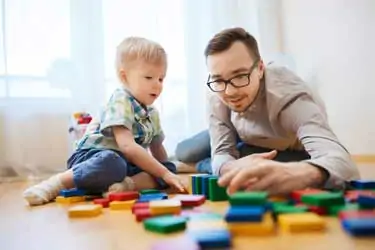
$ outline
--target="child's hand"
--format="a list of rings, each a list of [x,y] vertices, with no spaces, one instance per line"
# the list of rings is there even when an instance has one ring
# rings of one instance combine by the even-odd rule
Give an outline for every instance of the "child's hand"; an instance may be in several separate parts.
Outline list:
[[[177,189],[179,192],[183,192],[182,193],[187,191],[187,187],[186,183],[184,183],[181,177],[173,173],[169,172],[162,177],[165,182],[173,188]]]

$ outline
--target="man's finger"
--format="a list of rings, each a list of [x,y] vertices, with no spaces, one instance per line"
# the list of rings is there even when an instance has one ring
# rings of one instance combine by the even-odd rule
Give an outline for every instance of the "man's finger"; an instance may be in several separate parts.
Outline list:
[[[253,154],[253,156],[262,158],[271,160],[276,157],[277,153],[277,151],[275,150],[273,150],[269,152],[261,153]]]
[[[275,176],[271,174],[267,174],[269,175],[266,175],[258,181],[250,185],[245,189],[248,191],[266,191],[268,192],[271,188],[275,180]]]
[[[228,187],[228,193],[231,194],[237,191],[250,179],[256,178],[259,180],[263,178],[269,171],[269,167],[258,167],[254,168],[244,168],[235,175],[232,179]]]
[[[220,177],[218,181],[218,185],[224,187],[224,186],[228,186],[233,177],[239,172],[241,168],[239,168],[237,167],[222,175],[222,177]]]

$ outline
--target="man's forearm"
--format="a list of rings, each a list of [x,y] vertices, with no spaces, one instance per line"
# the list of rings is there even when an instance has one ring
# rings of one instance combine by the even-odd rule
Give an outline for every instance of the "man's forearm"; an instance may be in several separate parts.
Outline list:
[[[302,181],[306,182],[306,186],[312,188],[322,188],[326,182],[329,176],[329,173],[324,169],[318,166],[305,162],[292,162],[288,163],[285,163],[288,165],[299,169],[299,170],[303,169],[301,180]]]

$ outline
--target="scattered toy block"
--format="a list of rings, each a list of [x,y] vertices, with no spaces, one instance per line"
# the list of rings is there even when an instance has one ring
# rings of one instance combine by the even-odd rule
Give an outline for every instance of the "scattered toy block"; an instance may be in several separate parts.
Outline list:
[[[275,227],[274,222],[270,213],[266,213],[268,214],[265,214],[263,220],[260,222],[234,222],[228,223],[228,228],[230,232],[231,232],[233,236],[261,236],[274,235],[275,233]]]
[[[149,194],[153,194],[160,193],[160,190],[154,189],[145,189],[140,191],[141,195]]]
[[[139,197],[138,202],[148,202],[152,201],[163,200],[168,199],[168,195],[165,193],[156,193],[152,194],[144,194]]]
[[[56,197],[55,201],[60,204],[71,204],[79,202],[85,201],[85,197],[83,196],[77,196],[67,197],[59,196],[57,197]]]
[[[152,244],[151,250],[177,250],[175,249],[182,250],[200,250],[200,249],[197,243],[193,240],[185,236],[169,239],[165,239],[157,242],[153,245]]]
[[[225,215],[225,220],[228,222],[258,222],[262,221],[265,211],[264,207],[260,206],[230,206]]]
[[[232,246],[231,235],[231,233],[227,230],[222,230],[224,229],[220,230],[205,230],[189,231],[187,235],[197,242],[202,249],[211,248],[224,248],[224,247],[228,248]]]
[[[301,200],[302,196],[310,194],[324,193],[322,192],[326,193],[327,192],[319,189],[305,189],[303,190],[296,190],[291,193],[291,198],[296,202],[301,202]]]
[[[344,197],[342,193],[340,192],[335,193],[333,192],[322,192],[324,193],[309,194],[303,195],[301,199],[304,204],[315,206],[324,207],[332,206],[337,205],[344,205],[345,203]]]
[[[210,177],[208,181],[209,187],[209,197],[210,201],[224,201],[228,200],[228,196],[226,190],[226,188],[222,187],[221,187],[217,184],[218,180],[218,177],[214,176],[216,177]]]
[[[313,206],[309,206],[308,209],[309,212],[311,212],[315,213],[319,215],[326,215],[328,213],[327,208],[323,207]]]
[[[361,208],[363,208],[370,209],[375,208],[375,195],[362,195],[362,194],[358,196],[358,200],[357,201]]]
[[[194,194],[193,189],[193,175],[189,175],[188,184],[188,193],[190,194]]]
[[[183,207],[189,207],[198,206],[202,205],[205,201],[206,199],[204,195],[186,195],[180,194],[182,195],[177,195],[172,198],[180,201]]]
[[[168,199],[170,200],[151,201],[149,205],[151,213],[151,214],[156,215],[173,214],[177,214],[181,212],[181,202],[180,200],[176,200]]]
[[[106,198],[102,198],[100,199],[96,199],[92,202],[95,204],[101,205],[104,209],[105,208],[109,207],[110,200]]]
[[[280,227],[283,231],[294,232],[320,231],[324,230],[326,228],[326,224],[324,219],[315,213],[307,212],[308,213],[292,214],[282,214],[278,216],[278,220]]]
[[[237,192],[229,196],[229,201],[232,206],[246,206],[261,205],[265,205],[267,201],[268,196],[267,192],[260,192],[262,191],[256,192],[244,192],[240,191],[242,192]]]
[[[375,219],[363,218],[353,218],[349,219],[346,219],[342,221],[342,225],[345,230],[349,233],[354,236],[375,236]]]
[[[134,203],[132,207],[132,212],[133,214],[136,210],[141,209],[148,209],[149,207],[149,202],[143,202],[139,203]]]
[[[104,197],[101,195],[87,195],[87,194],[84,196],[86,202],[87,201],[92,201],[96,199],[101,199]]]
[[[110,193],[108,197],[111,202],[114,201],[119,201],[134,200],[139,198],[139,193],[134,191],[126,191],[128,192],[111,193]]]
[[[110,206],[109,204],[111,210],[130,210],[135,202],[135,200],[130,200],[128,201],[114,201],[110,202]]]
[[[144,221],[143,224],[145,229],[152,232],[156,232],[165,234],[175,232],[181,231],[185,230],[186,226],[186,223],[187,219],[182,217],[172,216],[162,216],[160,217],[150,218]]]
[[[339,205],[331,206],[327,208],[328,212],[328,214],[332,216],[336,216],[342,211],[355,210],[359,210],[360,208],[358,204],[345,204],[343,205]]]
[[[201,184],[202,195],[204,195],[208,200],[209,198],[209,178],[214,177],[211,175],[206,175],[208,176],[203,176],[200,178]]]
[[[102,207],[101,205],[93,204],[87,204],[85,205],[79,205],[69,208],[68,212],[68,216],[72,218],[90,217],[94,217],[100,215],[102,212]]]
[[[302,205],[295,206],[291,205],[278,205],[273,208],[273,211],[275,215],[290,213],[303,213],[308,211],[308,207],[304,205],[300,206]]]
[[[78,189],[74,188],[75,189],[65,189],[60,191],[59,194],[60,196],[67,197],[79,196],[83,196],[85,195],[85,191],[83,190]]]
[[[350,184],[353,188],[362,190],[367,189],[375,189],[375,180],[353,180],[355,181],[351,181]]]
[[[223,220],[223,216],[220,214],[215,213],[201,212],[200,213],[194,212],[196,213],[185,214],[187,213],[182,213],[181,216],[185,216],[185,217],[189,218],[190,221],[198,221],[215,220]]]
[[[338,216],[340,220],[356,218],[370,218],[375,219],[375,210],[348,210],[344,211],[340,211]]]
[[[193,175],[192,178],[193,190],[193,194],[200,194],[204,193],[202,191],[202,182],[201,180],[202,176],[208,176],[205,174],[199,174],[197,175]]]
[[[152,215],[150,210],[149,208],[145,208],[143,209],[138,209],[134,211],[134,214],[137,222],[140,222],[144,220],[155,216],[153,215]]]

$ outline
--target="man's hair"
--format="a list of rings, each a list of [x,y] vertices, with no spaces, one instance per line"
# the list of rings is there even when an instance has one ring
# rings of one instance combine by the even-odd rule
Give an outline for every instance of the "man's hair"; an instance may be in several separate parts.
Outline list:
[[[123,67],[125,67],[135,61],[141,60],[147,63],[158,64],[167,64],[167,56],[165,51],[161,45],[156,42],[140,37],[128,37],[121,42],[117,47],[116,56],[116,69],[118,73]]]
[[[234,42],[240,41],[244,43],[248,50],[250,54],[255,60],[260,59],[260,55],[257,42],[255,38],[245,30],[242,28],[237,27],[233,28],[225,29],[215,35],[208,43],[205,49],[204,53],[206,58],[210,55],[214,55],[214,54],[222,52],[230,48]]]

